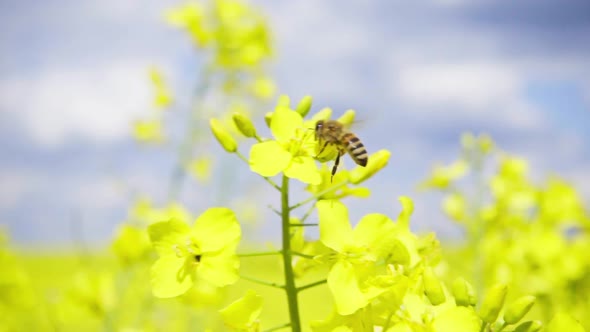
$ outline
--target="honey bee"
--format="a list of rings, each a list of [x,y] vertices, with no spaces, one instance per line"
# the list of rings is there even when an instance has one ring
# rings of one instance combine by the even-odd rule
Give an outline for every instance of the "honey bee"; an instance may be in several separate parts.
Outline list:
[[[368,153],[360,139],[354,134],[345,129],[344,125],[334,120],[320,120],[316,123],[315,132],[315,139],[323,145],[317,155],[319,156],[329,144],[337,147],[338,153],[331,174],[331,178],[332,180],[339,165],[340,157],[347,151],[356,164],[365,167],[368,161]]]

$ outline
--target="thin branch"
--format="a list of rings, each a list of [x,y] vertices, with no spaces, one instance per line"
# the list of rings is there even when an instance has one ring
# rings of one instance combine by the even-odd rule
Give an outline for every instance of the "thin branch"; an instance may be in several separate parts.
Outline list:
[[[327,283],[327,280],[325,279],[323,280],[322,280],[308,284],[309,285],[302,286],[297,289],[298,292],[300,292],[307,289],[317,286]]]
[[[314,259],[315,257],[316,256],[301,253],[292,251],[291,253],[292,255],[301,257],[309,259]]]
[[[263,285],[272,287],[277,288],[284,289],[285,287],[284,285],[276,284],[278,283],[270,282],[266,281],[255,278],[242,275],[241,274],[240,278],[245,280]]]
[[[271,206],[273,205],[268,205],[267,207],[272,211],[279,216],[282,216],[281,212],[280,212],[273,207]]]
[[[263,256],[278,255],[282,253],[282,251],[271,251],[269,252],[260,252],[241,254],[236,255],[239,257],[250,257]]]
[[[319,193],[314,195],[309,198],[304,200],[301,202],[294,205],[290,207],[289,208],[290,211],[295,209],[310,202],[314,201],[326,194],[336,190],[344,186],[349,183],[346,181],[333,186],[332,186],[325,190]]]
[[[286,328],[291,326],[291,323],[285,323],[285,324],[268,329],[263,331],[264,332],[269,332],[276,331],[281,329]]]
[[[293,227],[303,227],[316,226],[320,225],[317,223],[306,223],[302,224],[298,223],[291,223],[290,226]]]
[[[315,205],[311,205],[309,209],[306,212],[300,221],[303,225],[305,221],[310,215],[311,215],[315,207]]]

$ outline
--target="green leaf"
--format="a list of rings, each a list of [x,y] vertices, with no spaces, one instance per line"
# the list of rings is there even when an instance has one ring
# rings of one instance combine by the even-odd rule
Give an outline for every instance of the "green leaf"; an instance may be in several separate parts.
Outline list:
[[[277,107],[271,118],[270,128],[272,132],[274,137],[280,142],[287,142],[296,136],[296,129],[303,127],[303,122],[302,118],[300,114],[285,107]]]
[[[321,183],[321,177],[313,158],[309,157],[300,156],[294,157],[289,165],[285,170],[284,173],[287,177],[297,179],[305,183],[309,184],[316,185]]]
[[[165,222],[160,222],[153,224],[148,227],[148,233],[153,246],[160,256],[171,255],[176,257],[175,246],[179,244],[184,244],[189,234],[190,228],[186,223],[176,219],[172,219]]]
[[[153,296],[161,298],[166,298],[175,297],[184,294],[193,284],[193,271],[191,271],[186,263],[186,258],[167,255],[169,256],[161,256],[151,267],[151,281]]]
[[[326,246],[339,252],[343,251],[345,246],[353,242],[353,232],[348,217],[348,211],[345,205],[336,200],[321,200],[316,203],[319,218],[320,240]]]
[[[217,251],[225,247],[226,245],[234,243],[239,240],[241,236],[241,232],[239,224],[233,211],[227,208],[210,208],[198,217],[192,229],[195,241],[203,253]]]
[[[250,328],[256,324],[262,310],[263,298],[254,291],[249,289],[246,294],[241,298],[235,301],[220,311],[222,317],[225,324],[235,329],[243,329],[245,330]]]
[[[256,173],[262,176],[269,177],[276,175],[288,167],[293,156],[287,151],[276,141],[268,141],[253,145],[250,151],[250,157],[249,161],[251,170]]]
[[[327,283],[332,293],[338,314],[343,315],[348,315],[367,305],[367,300],[361,291],[355,274],[355,270],[352,264],[346,261],[339,261],[333,266],[328,275],[327,279]]]
[[[451,308],[442,312],[436,316],[432,325],[434,332],[454,332],[458,331],[465,332],[479,332],[481,325],[481,321],[472,309],[464,307],[451,307]]]

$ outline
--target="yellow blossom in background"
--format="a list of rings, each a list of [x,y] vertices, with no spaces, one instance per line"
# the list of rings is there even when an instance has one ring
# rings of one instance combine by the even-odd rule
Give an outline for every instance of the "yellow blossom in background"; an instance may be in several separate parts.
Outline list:
[[[149,71],[150,79],[152,83],[154,90],[154,104],[157,108],[162,109],[167,108],[172,102],[172,97],[171,92],[168,87],[165,83],[161,73],[159,69],[152,67]]]
[[[147,143],[159,143],[163,142],[164,138],[162,124],[160,120],[139,120],[134,125],[133,136],[137,141]]]
[[[211,157],[200,157],[192,160],[189,164],[187,168],[189,172],[194,178],[200,182],[204,183],[208,182],[211,176],[212,171],[213,161]]]

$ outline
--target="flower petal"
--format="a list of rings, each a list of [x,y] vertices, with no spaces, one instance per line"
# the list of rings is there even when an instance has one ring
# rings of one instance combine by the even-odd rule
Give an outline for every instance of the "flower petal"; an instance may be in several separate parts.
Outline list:
[[[201,259],[201,261],[197,268],[197,276],[217,287],[222,287],[236,282],[239,278],[238,272],[239,266],[239,260],[234,252],[236,247],[231,247],[216,254],[204,255]]]
[[[186,259],[183,257],[180,258],[175,256],[162,256],[151,266],[151,282],[153,295],[160,298],[166,298],[175,297],[184,294],[193,284],[192,272],[186,263]]]
[[[287,151],[276,141],[268,141],[253,145],[250,151],[250,169],[254,172],[262,176],[269,177],[274,176],[288,167],[293,156]]]
[[[220,311],[225,324],[235,329],[249,329],[258,319],[262,310],[263,298],[254,291],[249,289],[246,294],[241,298],[235,301]]]
[[[284,172],[287,177],[297,179],[305,183],[315,185],[320,184],[322,179],[320,174],[314,161],[311,157],[298,156],[292,159],[291,162]]]
[[[234,243],[241,238],[241,232],[239,224],[233,211],[227,208],[210,208],[198,217],[192,229],[195,241],[203,253],[217,251],[223,248],[229,244]]]
[[[177,219],[171,219],[168,221],[155,223],[148,227],[148,233],[155,249],[162,258],[162,256],[171,255],[176,257],[176,253],[174,249],[176,245],[185,243],[188,237],[190,229],[186,223]]]
[[[367,305],[367,301],[360,289],[356,277],[353,265],[346,261],[339,261],[331,269],[327,278],[327,283],[332,293],[338,314],[343,315],[348,315]]]
[[[433,332],[439,332],[456,331],[475,332],[480,331],[481,325],[481,321],[474,311],[464,307],[452,307],[447,310],[445,310],[436,316],[432,324]]]
[[[395,225],[386,215],[375,213],[364,216],[353,230],[355,243],[368,247],[375,256],[375,258],[380,258],[388,254],[393,247],[394,241],[393,241]]]
[[[344,247],[353,242],[353,233],[352,228],[349,222],[348,213],[346,206],[336,200],[321,200],[316,203],[319,218],[320,240],[325,245],[339,252],[343,251]]]
[[[293,111],[286,107],[277,107],[275,111],[272,116],[271,121],[270,128],[272,132],[274,137],[280,142],[286,142],[295,137],[296,129],[303,127],[303,121],[301,116],[298,112]]]

